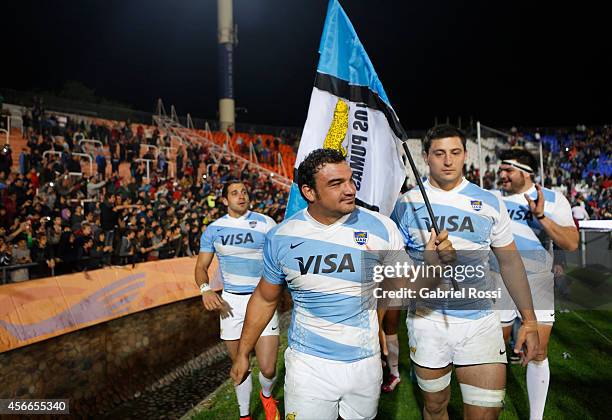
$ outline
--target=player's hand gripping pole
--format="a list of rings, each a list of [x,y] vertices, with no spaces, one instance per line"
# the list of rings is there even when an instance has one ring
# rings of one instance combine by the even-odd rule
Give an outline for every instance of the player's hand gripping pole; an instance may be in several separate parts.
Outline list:
[[[437,236],[441,234],[438,226],[429,200],[427,195],[419,173],[417,169],[408,147],[407,143],[404,136],[402,143],[403,149],[408,160],[412,171],[414,175],[428,212],[431,224]],[[452,285],[455,290],[459,290],[458,284],[454,278],[451,278]]]

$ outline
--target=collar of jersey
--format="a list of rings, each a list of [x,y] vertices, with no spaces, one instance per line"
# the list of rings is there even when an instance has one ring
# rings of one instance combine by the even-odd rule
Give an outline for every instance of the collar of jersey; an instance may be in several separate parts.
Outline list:
[[[233,220],[243,220],[247,219],[251,212],[250,210],[246,210],[248,211],[243,215],[237,218],[231,217],[229,214],[229,213],[226,215],[228,219]]]
[[[335,222],[329,225],[326,225],[319,222],[310,215],[307,209],[304,209],[304,217],[312,226],[322,230],[334,228],[342,224],[349,218],[352,213],[345,215],[340,218]]]
[[[448,191],[435,187],[430,183],[429,178],[425,181],[424,186],[428,189],[430,189],[434,191],[445,193],[457,193],[463,189],[464,188],[465,188],[468,183],[467,179],[463,177],[461,183],[452,189]]]

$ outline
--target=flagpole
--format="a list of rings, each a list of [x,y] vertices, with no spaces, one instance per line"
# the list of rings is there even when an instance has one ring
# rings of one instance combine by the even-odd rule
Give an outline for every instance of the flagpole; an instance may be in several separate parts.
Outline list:
[[[425,203],[433,227],[437,236],[440,232],[434,217],[434,213],[427,195],[419,173],[417,169],[408,147],[406,140],[401,140],[403,147],[405,153],[408,159],[410,166],[415,177],[420,191]]]
[[[425,203],[431,222],[431,224],[436,234],[437,235],[441,234],[435,218],[429,199],[427,195],[419,173],[408,147],[405,134],[401,140],[404,151],[407,157],[412,171],[415,177],[418,186]],[[459,290],[458,284],[455,278],[451,277],[451,282],[454,290]],[[403,126],[402,129],[403,132]]]

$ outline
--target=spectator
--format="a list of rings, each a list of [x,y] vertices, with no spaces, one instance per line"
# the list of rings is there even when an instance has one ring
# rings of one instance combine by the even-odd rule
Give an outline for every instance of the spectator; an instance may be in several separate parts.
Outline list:
[[[100,255],[96,251],[94,247],[94,240],[90,237],[84,237],[82,243],[77,247],[77,251],[78,271],[84,271],[99,268],[100,264],[101,266]]]
[[[106,158],[103,153],[103,152],[99,151],[97,155],[95,161],[96,159],[96,163],[99,176],[103,179],[105,177],[106,171],[106,167],[107,163]]]
[[[578,196],[575,204],[572,208],[572,215],[577,227],[579,227],[579,222],[585,220],[589,220],[589,215],[586,210],[584,200],[582,196]]]
[[[63,264],[62,265],[62,272],[70,272],[73,264],[78,261],[78,257],[79,247],[76,236],[67,226],[62,233],[58,247],[58,253],[60,260]]]
[[[17,244],[14,248],[12,252],[12,257],[11,264],[14,265],[27,264],[32,262],[31,257],[30,251],[27,247],[27,241],[24,236],[20,236],[17,240]],[[29,280],[29,268],[21,268],[19,269],[14,269],[11,273],[11,282],[17,282]]]
[[[0,266],[7,266],[11,265],[12,259],[12,252],[10,248],[5,241],[3,237],[0,237]]]
[[[129,230],[121,239],[119,251],[119,256],[122,264],[130,264],[134,262],[135,250],[135,243],[134,239],[136,235],[134,230]]]
[[[38,266],[35,271],[38,277],[46,277],[51,275],[56,263],[53,247],[48,243],[46,234],[38,235],[38,241],[33,245],[32,252],[32,261],[38,263]]]
[[[81,229],[81,225],[85,218],[84,213],[83,207],[79,205],[75,207],[75,212],[71,215],[70,220],[70,225],[73,231],[77,231]]]
[[[19,173],[23,175],[24,175],[29,172],[30,168],[30,156],[28,152],[27,148],[23,148],[20,154],[19,159]]]

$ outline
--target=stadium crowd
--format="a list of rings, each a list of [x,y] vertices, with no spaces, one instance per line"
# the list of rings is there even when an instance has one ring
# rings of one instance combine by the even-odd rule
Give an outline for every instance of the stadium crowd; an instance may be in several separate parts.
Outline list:
[[[180,146],[170,162],[164,151],[171,139],[160,132],[126,122],[114,123],[77,120],[45,112],[43,99],[36,97],[34,107],[23,115],[23,136],[28,145],[19,154],[18,170],[14,170],[10,147],[0,149],[0,267],[24,264],[23,268],[9,270],[7,277],[14,281],[103,267],[198,254],[200,235],[207,225],[224,213],[218,200],[224,180],[234,178],[246,181],[252,194],[253,209],[280,221],[284,213],[287,196],[273,181],[228,158],[216,165],[205,145],[193,143]],[[518,145],[542,137],[545,148],[545,186],[562,191],[573,206],[575,219],[612,219],[612,149],[612,128],[588,129],[578,126],[576,130],[526,134],[515,131],[511,144]],[[263,143],[260,138],[254,145],[256,155],[264,160],[279,148],[277,141]],[[72,153],[91,154],[97,171],[90,176],[81,176],[81,157]],[[497,177],[491,166],[497,158],[486,156],[485,188],[495,188]],[[99,139],[104,146],[89,150],[77,142],[86,138]],[[479,170],[472,165],[464,171],[471,182],[479,183]],[[155,156],[150,148],[142,153],[141,144],[156,146],[161,152]],[[279,141],[298,145],[295,136],[286,135]],[[119,166],[129,164],[129,176],[121,176]],[[138,158],[152,160],[148,179],[145,162],[137,162]],[[168,172],[172,163],[176,177]],[[213,169],[206,174],[203,168]]]
[[[523,147],[529,142],[542,140],[543,145],[545,177],[543,185],[547,188],[561,191],[572,205],[575,220],[592,219],[612,219],[612,127],[590,128],[580,125],[572,129],[555,130],[549,133],[531,132],[523,133],[516,129],[512,129],[512,136],[509,140],[509,146]],[[484,189],[498,188],[499,179],[491,168],[491,164],[495,162],[495,157],[487,156],[485,161],[488,167],[483,177]],[[479,170],[472,165],[466,169],[466,178],[475,183],[479,184]],[[539,173],[536,177],[539,182]]]
[[[272,180],[225,156],[217,165],[206,147],[199,144],[187,144],[180,147],[173,160],[177,176],[172,178],[168,173],[169,163],[162,152],[156,158],[150,150],[141,155],[141,143],[162,147],[169,144],[170,138],[161,136],[158,130],[148,131],[140,125],[133,131],[129,122],[109,126],[102,123],[79,121],[53,116],[46,117],[41,101],[24,120],[24,131],[28,146],[20,152],[18,170],[11,170],[13,165],[10,148],[6,147],[0,152],[0,266],[27,265],[21,268],[9,271],[7,281],[17,281],[103,267],[198,254],[201,235],[207,225],[223,214],[222,203],[218,201],[224,180],[235,178],[245,181],[252,192],[253,209],[280,220],[284,214],[286,194],[281,193]],[[80,156],[72,156],[76,153],[93,153],[97,172],[89,176],[75,175],[81,172]],[[105,146],[92,151],[84,150],[78,143],[79,138],[98,138]],[[138,157],[154,159],[148,180],[145,162],[135,162]],[[129,176],[122,177],[119,165],[129,165]],[[46,151],[59,152],[44,155]],[[106,162],[109,153],[111,163]],[[203,169],[209,165],[208,173]]]

